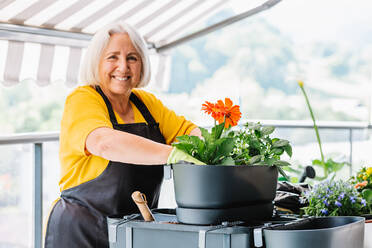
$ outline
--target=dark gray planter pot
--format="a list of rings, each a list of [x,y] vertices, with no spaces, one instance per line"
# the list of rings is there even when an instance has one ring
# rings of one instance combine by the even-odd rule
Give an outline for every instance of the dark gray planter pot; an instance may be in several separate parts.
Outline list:
[[[197,165],[182,163],[173,165],[173,172],[176,202],[178,206],[177,211],[177,216],[180,222],[191,224],[213,224],[227,221],[261,219],[267,219],[271,218],[273,207],[272,202],[276,194],[278,171],[276,167],[268,166],[243,166],[221,165]]]
[[[364,230],[365,226],[364,222],[364,218],[351,216],[338,216],[336,217],[322,217],[306,219],[298,222],[298,223],[293,222],[286,225],[280,225],[276,227],[266,228],[263,230],[264,234],[264,239],[266,244],[265,248],[314,248],[312,247],[321,248],[326,248],[355,247],[362,248],[364,241]]]

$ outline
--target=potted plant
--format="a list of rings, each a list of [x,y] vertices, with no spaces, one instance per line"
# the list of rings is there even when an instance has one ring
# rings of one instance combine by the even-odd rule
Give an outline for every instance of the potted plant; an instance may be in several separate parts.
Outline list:
[[[351,182],[364,199],[372,206],[372,167],[363,167],[358,171],[356,176],[352,176],[351,178]]]
[[[363,167],[357,172],[356,176],[352,176],[350,181],[354,186],[356,189],[360,194],[360,195],[366,202],[369,206],[369,211],[362,215],[362,216],[366,218],[365,233],[365,246],[368,247],[372,247],[372,239],[371,235],[366,235],[372,232],[372,167]]]
[[[241,116],[238,104],[234,106],[230,99],[226,98],[224,103],[221,99],[215,103],[206,102],[202,106],[202,110],[211,115],[216,122],[211,130],[200,128],[203,137],[185,135],[178,137],[178,142],[173,145],[206,164],[207,165],[197,165],[186,163],[173,164],[173,170],[176,202],[178,206],[176,210],[179,221],[192,224],[208,224],[219,223],[223,221],[261,219],[267,219],[272,216],[273,208],[272,202],[275,197],[278,172],[284,173],[280,166],[289,166],[288,162],[280,160],[280,156],[284,153],[292,156],[292,148],[287,140],[269,137],[275,127],[264,127],[258,123],[246,123],[241,130],[231,130],[231,127],[236,126]]]
[[[371,205],[364,199],[360,196],[358,192],[355,188],[350,182],[339,180],[335,181],[331,180],[325,180],[315,185],[310,191],[309,191],[304,194],[309,203],[308,206],[303,208],[305,214],[312,216],[358,216],[362,214],[369,213],[371,210]]]
[[[324,180],[313,187],[313,189],[305,193],[305,196],[309,203],[307,207],[303,208],[305,214],[312,216],[365,216],[365,214],[371,214],[371,202],[369,202],[361,196],[355,186],[352,182],[339,180],[338,181],[328,180]],[[364,241],[365,247],[369,247],[372,243],[369,233],[371,230],[371,224],[367,224],[364,229],[365,230]],[[366,223],[368,223],[367,219]]]

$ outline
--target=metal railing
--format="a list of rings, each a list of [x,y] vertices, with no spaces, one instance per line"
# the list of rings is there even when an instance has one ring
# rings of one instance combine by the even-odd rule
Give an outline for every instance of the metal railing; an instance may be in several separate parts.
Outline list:
[[[23,144],[32,143],[34,146],[34,184],[33,189],[34,199],[33,203],[34,225],[34,248],[42,248],[42,232],[43,228],[42,223],[42,215],[43,211],[42,204],[42,187],[43,187],[42,183],[43,173],[42,169],[43,153],[43,142],[59,141],[59,132],[50,132],[46,133],[29,133],[15,134],[4,136],[0,136],[0,145]],[[320,129],[331,129],[348,130],[349,149],[349,161],[352,165],[353,157],[352,159],[353,147],[353,130],[364,130],[371,129],[372,126],[367,123],[355,122],[319,122],[318,127]],[[313,127],[312,123],[308,121],[293,121],[263,120],[265,121],[260,121],[263,126],[274,126],[277,128],[292,128],[296,129],[299,128],[312,129]],[[352,169],[350,166],[350,174]],[[249,120],[252,121],[258,122],[255,120]]]
[[[59,139],[59,132],[50,132],[48,133],[26,133],[3,136],[0,136],[0,145],[25,144],[29,143],[33,143],[34,147],[34,171],[33,178],[34,176],[33,195],[33,215],[34,237],[33,242],[34,248],[41,248],[43,243],[42,236],[43,226],[42,222],[43,218],[43,207],[42,203],[43,185],[42,186],[43,178],[42,164],[43,158],[43,142],[58,141]]]
[[[372,125],[366,122],[342,122],[336,121],[328,122],[324,121],[322,122],[318,122],[317,125],[319,129],[333,129],[344,130],[348,131],[349,149],[349,160],[350,166],[353,162],[353,130],[367,130],[372,128]],[[266,121],[261,121],[264,126],[274,126],[277,128],[298,128],[313,129],[313,125],[311,121],[291,121],[269,120],[264,120]],[[352,175],[352,167],[351,165],[349,168],[349,174]]]

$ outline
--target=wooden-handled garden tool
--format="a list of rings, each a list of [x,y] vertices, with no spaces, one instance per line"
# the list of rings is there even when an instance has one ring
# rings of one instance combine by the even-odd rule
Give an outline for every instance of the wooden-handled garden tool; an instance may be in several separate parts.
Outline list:
[[[133,200],[136,204],[142,216],[145,221],[154,221],[155,219],[152,213],[147,204],[146,195],[138,191],[134,191],[131,196]]]

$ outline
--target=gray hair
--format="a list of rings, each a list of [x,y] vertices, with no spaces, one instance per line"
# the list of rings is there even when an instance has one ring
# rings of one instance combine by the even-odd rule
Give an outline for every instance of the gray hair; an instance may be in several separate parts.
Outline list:
[[[133,44],[140,56],[142,61],[142,67],[140,81],[136,87],[145,87],[149,83],[151,75],[149,56],[148,56],[146,43],[142,37],[134,28],[127,24],[121,21],[117,21],[106,25],[95,33],[86,51],[83,62],[80,69],[80,78],[84,84],[91,85],[98,85],[100,80],[99,77],[99,61],[103,52],[109,41],[110,35],[117,33],[127,33]]]

